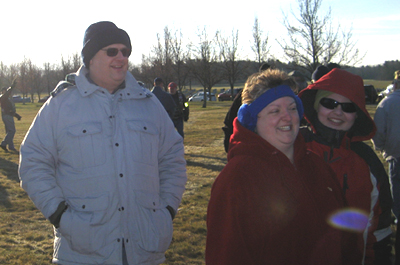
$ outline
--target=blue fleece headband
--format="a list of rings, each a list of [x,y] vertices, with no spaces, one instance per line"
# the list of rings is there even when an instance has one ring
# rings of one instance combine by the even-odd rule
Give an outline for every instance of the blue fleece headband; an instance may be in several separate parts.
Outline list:
[[[290,87],[286,85],[282,85],[275,87],[268,90],[250,104],[242,104],[239,109],[237,117],[240,123],[249,130],[254,131],[257,123],[257,115],[267,106],[274,101],[280,98],[287,96],[292,97],[295,101],[300,120],[302,119],[304,111],[302,102],[298,96],[296,96]]]

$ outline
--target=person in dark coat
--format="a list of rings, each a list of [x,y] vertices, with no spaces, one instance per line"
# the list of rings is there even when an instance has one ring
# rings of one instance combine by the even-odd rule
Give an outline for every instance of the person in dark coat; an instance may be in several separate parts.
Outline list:
[[[18,150],[15,148],[13,139],[16,132],[14,118],[17,118],[17,120],[21,120],[21,116],[16,112],[15,104],[11,99],[12,91],[16,84],[15,80],[10,88],[6,88],[6,87],[2,89],[2,95],[0,95],[0,101],[2,117],[3,122],[5,126],[6,135],[2,142],[1,141],[0,148],[6,152],[10,151],[18,153]],[[8,150],[7,148],[8,145]]]
[[[184,122],[188,121],[189,117],[189,105],[185,96],[182,92],[178,91],[178,87],[176,83],[175,82],[171,82],[168,86],[168,90],[172,97],[175,103],[176,107],[174,114],[172,118],[174,125],[180,135],[184,138]]]
[[[169,93],[164,90],[164,83],[162,79],[158,77],[159,78],[155,78],[154,82],[154,86],[152,90],[151,91],[158,99],[164,107],[168,114],[172,121],[176,106],[174,101],[172,97]]]

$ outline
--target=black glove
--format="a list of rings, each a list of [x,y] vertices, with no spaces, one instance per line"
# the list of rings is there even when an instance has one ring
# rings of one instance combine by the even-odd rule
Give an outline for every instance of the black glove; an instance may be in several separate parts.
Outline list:
[[[67,210],[68,206],[65,201],[62,201],[58,206],[57,210],[49,217],[49,221],[56,227],[54,228],[58,228],[59,226],[62,214]]]
[[[22,119],[20,118],[22,118],[19,114],[15,113],[15,117],[16,117],[18,121]]]
[[[176,214],[174,209],[170,206],[169,205],[166,207],[170,213],[172,220],[174,219]]]

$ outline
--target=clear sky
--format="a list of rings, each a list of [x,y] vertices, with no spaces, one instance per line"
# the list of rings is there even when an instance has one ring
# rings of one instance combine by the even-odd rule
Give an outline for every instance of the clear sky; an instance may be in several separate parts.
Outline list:
[[[186,0],[148,1],[121,0],[117,1],[72,0],[66,1],[44,0],[4,0],[0,20],[2,40],[0,46],[0,60],[7,65],[22,62],[24,58],[30,58],[35,65],[42,66],[43,62],[59,63],[62,55],[65,59],[73,54],[81,51],[84,33],[87,27],[92,23],[105,20],[112,21],[130,35],[133,51],[130,59],[135,64],[141,63],[142,54],[149,55],[152,49],[157,43],[157,34],[163,35],[163,31],[166,26],[172,31],[181,30],[184,39],[197,43],[197,30],[206,28],[210,37],[218,29],[226,35],[230,35],[233,30],[239,30],[240,54],[243,56],[248,55],[251,60],[255,58],[250,48],[252,41],[252,27],[257,16],[265,37],[268,33],[271,52],[277,59],[281,59],[281,49],[275,40],[287,34],[282,25],[283,13],[296,12],[298,8],[296,0],[259,1],[261,0],[233,1],[203,0],[194,3]],[[340,25],[346,32],[352,28],[353,38],[362,54],[367,53],[361,65],[372,65],[383,64],[386,60],[400,60],[400,0],[322,0],[321,15],[325,14],[328,7],[332,8],[332,20],[334,25]]]

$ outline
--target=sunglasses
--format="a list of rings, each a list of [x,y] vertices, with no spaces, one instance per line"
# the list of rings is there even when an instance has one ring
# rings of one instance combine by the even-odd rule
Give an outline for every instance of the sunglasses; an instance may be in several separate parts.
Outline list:
[[[114,57],[118,55],[119,51],[121,51],[122,55],[125,57],[129,57],[131,52],[128,48],[124,48],[120,49],[116,48],[110,48],[106,49],[103,49],[101,50],[106,51],[107,56],[112,57]]]
[[[355,104],[350,102],[348,103],[342,103],[330,98],[323,98],[320,100],[320,104],[324,107],[328,109],[334,109],[338,106],[340,105],[342,110],[343,111],[347,113],[352,113],[356,112],[356,106]]]

